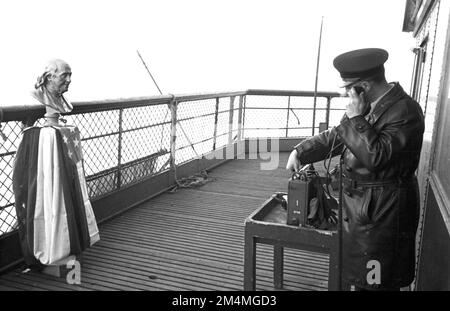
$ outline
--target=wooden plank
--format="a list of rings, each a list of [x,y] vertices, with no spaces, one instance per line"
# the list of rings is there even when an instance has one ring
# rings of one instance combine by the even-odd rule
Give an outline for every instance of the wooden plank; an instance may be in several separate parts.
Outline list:
[[[5,285],[9,284],[12,286],[21,290],[32,291],[47,291],[50,289],[43,288],[40,286],[41,284],[35,282],[31,282],[23,279],[23,278],[8,274],[2,276],[2,284]]]
[[[14,274],[12,275],[17,279],[21,279],[30,283],[39,288],[44,288],[52,291],[56,290],[73,291],[83,291],[87,289],[75,284],[72,285],[67,283],[65,278],[60,279],[55,277],[35,272],[26,273]]]
[[[1,282],[0,285],[2,285],[2,286],[15,291],[33,291],[37,290],[33,286],[28,284],[29,283],[21,284],[22,283],[15,280],[13,280],[11,281],[6,278],[2,276]]]
[[[21,290],[13,287],[4,286],[0,284],[0,291],[19,291]]]

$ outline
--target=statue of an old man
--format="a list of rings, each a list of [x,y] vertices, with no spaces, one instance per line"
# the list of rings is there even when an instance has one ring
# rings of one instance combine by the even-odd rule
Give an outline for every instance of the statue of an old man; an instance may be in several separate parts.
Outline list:
[[[15,160],[13,174],[13,186],[21,246],[26,264],[31,268],[46,269],[63,265],[99,240],[99,234],[94,214],[89,198],[84,172],[80,133],[77,127],[72,125],[67,125],[60,120],[61,113],[68,113],[72,111],[73,107],[63,94],[68,91],[72,74],[70,66],[64,60],[56,59],[49,62],[38,79],[34,89],[31,94],[35,104],[43,104],[46,109],[44,126],[32,126],[24,129],[22,140],[18,148]]]

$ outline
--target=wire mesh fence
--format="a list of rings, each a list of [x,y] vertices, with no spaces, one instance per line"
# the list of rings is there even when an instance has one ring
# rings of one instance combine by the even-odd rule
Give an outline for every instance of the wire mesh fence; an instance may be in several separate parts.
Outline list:
[[[21,122],[13,121],[11,122],[7,122],[1,123],[1,129],[7,139],[0,144],[0,234],[11,231],[16,228],[16,219],[14,207],[14,195],[12,186],[13,180],[13,166],[15,153],[20,143],[22,127]]]
[[[314,105],[314,96],[310,93],[294,92],[288,95],[278,95],[275,91],[273,94],[253,95],[247,95],[245,100],[244,137],[247,138],[270,137],[307,137],[317,134],[321,128],[329,128],[338,124],[345,110],[345,105],[342,101],[346,99],[338,98],[338,95],[330,93],[318,94]]]
[[[247,137],[285,137],[310,136],[313,132],[312,118],[314,118],[314,133],[318,133],[320,123],[332,125],[331,121],[338,122],[336,115],[342,116],[342,113],[329,112],[342,110],[343,106],[335,102],[337,94],[328,93],[318,97],[315,109],[312,94],[299,92],[279,95],[273,94],[248,94],[244,92],[182,97],[145,103],[134,106],[125,100],[123,105],[101,106],[82,112],[75,112],[64,117],[68,124],[76,125],[81,132],[85,171],[90,200],[106,196],[122,188],[171,169],[171,158],[175,165],[180,165],[210,152]],[[16,220],[12,182],[12,177],[15,155],[21,139],[22,123],[16,120],[1,123],[1,130],[8,139],[0,144],[0,235],[16,230]],[[34,125],[43,125],[43,119],[39,119]],[[176,151],[171,153],[172,147]],[[171,136],[176,133],[175,139]]]

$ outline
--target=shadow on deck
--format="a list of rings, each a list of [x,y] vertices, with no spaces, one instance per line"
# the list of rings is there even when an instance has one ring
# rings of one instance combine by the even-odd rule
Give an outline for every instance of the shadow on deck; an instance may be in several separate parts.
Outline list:
[[[243,280],[244,222],[247,216],[260,206],[276,191],[286,191],[289,175],[284,168],[288,155],[281,152],[278,170],[260,171],[260,160],[235,160],[227,162],[211,171],[209,175],[215,180],[197,189],[182,189],[174,193],[165,193],[144,203],[105,223],[100,226],[101,241],[83,253],[81,264],[81,285],[68,285],[66,280],[34,272],[23,273],[18,269],[0,277],[0,290],[177,290],[243,290]],[[285,275],[284,290],[327,290],[328,275],[328,256],[299,250],[285,249]],[[256,290],[274,290],[273,286],[272,247],[258,244]]]

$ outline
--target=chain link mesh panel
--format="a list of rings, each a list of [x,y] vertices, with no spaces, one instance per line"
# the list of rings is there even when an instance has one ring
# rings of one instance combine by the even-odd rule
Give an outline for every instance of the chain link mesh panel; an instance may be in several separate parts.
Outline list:
[[[92,199],[96,198],[118,189],[118,174],[117,170],[118,162],[119,130],[120,126],[119,123],[120,110],[116,109],[112,110],[81,114],[71,115],[66,117],[67,123],[75,125],[79,128],[82,140],[82,145],[86,178],[89,196]]]
[[[14,206],[7,206],[9,207],[4,207],[0,212],[0,234],[7,233],[16,229],[17,229],[17,220]]]
[[[3,154],[17,151],[20,142],[20,138],[22,127],[21,123],[20,122],[12,121],[14,122],[9,122],[1,123],[1,131],[5,134],[6,140],[7,141],[2,141],[0,137],[0,141],[1,143],[0,146],[0,155],[4,155]],[[0,168],[2,167],[1,165]]]
[[[16,219],[16,215],[13,203],[14,203],[14,196],[12,186],[12,176],[15,153],[20,143],[22,126],[20,122],[14,122],[9,122],[1,123],[1,129],[5,136],[7,141],[2,141],[0,137],[0,215],[0,235],[11,231],[15,229]]]
[[[176,163],[177,165],[188,161],[213,150],[214,138],[214,129],[216,110],[216,99],[214,98],[203,100],[182,102],[178,103],[177,112],[177,122],[176,159]],[[221,107],[219,104],[219,112]]]
[[[217,130],[216,145],[216,149],[218,149],[228,144],[229,136],[229,126],[230,116],[230,112],[229,110],[227,111],[223,111],[218,114]]]
[[[245,126],[245,131],[244,133],[245,137],[284,137],[286,132],[281,129],[286,127],[286,123],[288,102],[288,97],[280,96],[269,96],[253,95],[246,97],[245,114],[245,118],[244,122]]]
[[[163,124],[170,124],[171,120],[171,115],[169,106],[165,104],[157,105],[131,108],[123,109],[123,115],[122,128],[124,131],[132,129],[136,129],[158,125]]]
[[[339,125],[340,121],[342,118],[346,110],[346,106],[348,103],[349,98],[336,97],[338,98],[334,98],[331,100],[330,109],[330,119],[329,123],[330,127],[336,126]]]
[[[313,121],[316,135],[319,131],[319,124],[327,122],[327,107],[328,103],[327,98],[318,96],[316,100],[316,106],[314,109],[314,98],[310,96],[272,96],[252,95],[246,96],[245,109],[245,116],[244,123],[245,127],[244,137],[297,137],[302,136],[306,137],[312,135]],[[329,117],[331,121],[332,114],[330,113]],[[333,114],[333,118],[336,118],[336,114]],[[340,114],[339,120],[342,115]]]
[[[8,154],[10,155],[4,155],[0,158],[0,162],[1,174],[2,178],[0,180],[0,187],[2,190],[0,194],[0,206],[4,207],[9,205],[13,201],[14,195],[12,189],[12,176],[14,160],[14,155]]]
[[[169,168],[170,152],[170,136],[171,116],[170,107],[166,104],[161,105],[130,108],[124,110],[122,116],[123,128],[121,154],[120,185],[128,185],[139,181]]]
[[[119,110],[115,109],[117,110],[112,110],[72,115],[67,116],[63,117],[67,120],[67,124],[72,124],[78,127],[83,139],[106,135],[114,133],[118,133],[119,129]]]

